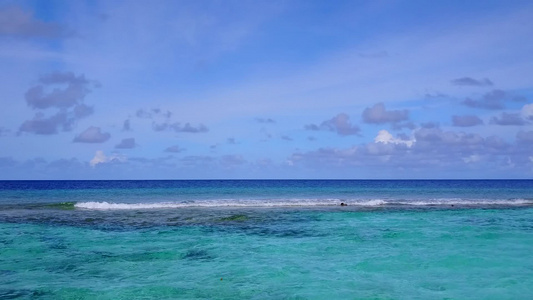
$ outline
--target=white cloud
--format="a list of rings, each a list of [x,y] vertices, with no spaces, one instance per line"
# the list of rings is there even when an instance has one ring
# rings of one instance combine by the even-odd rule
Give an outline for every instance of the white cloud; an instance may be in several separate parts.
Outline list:
[[[474,154],[467,157],[464,157],[463,160],[465,163],[475,163],[480,161],[481,160],[481,156],[476,154]]]
[[[106,156],[102,150],[98,150],[93,158],[89,163],[91,167],[94,167],[99,164],[114,162],[126,162],[127,158],[123,155],[119,154],[111,154],[110,156]]]
[[[524,119],[529,120],[533,120],[533,103],[529,104],[524,105],[521,111],[521,113]]]
[[[407,147],[411,147],[415,143],[415,139],[411,138],[407,140],[406,139],[394,138],[391,133],[390,133],[386,130],[380,130],[374,140],[375,143],[382,143],[386,144],[390,143],[395,144],[403,144],[407,146]]]

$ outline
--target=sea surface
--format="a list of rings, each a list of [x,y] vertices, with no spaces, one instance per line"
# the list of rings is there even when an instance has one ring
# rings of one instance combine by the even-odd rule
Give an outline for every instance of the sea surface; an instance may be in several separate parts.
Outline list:
[[[0,299],[425,299],[533,299],[533,180],[226,180],[170,181],[0,181]]]

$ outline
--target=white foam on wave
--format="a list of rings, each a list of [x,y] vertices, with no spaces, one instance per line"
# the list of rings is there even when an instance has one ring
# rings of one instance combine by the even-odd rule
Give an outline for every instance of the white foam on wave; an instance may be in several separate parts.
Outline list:
[[[370,200],[365,200],[351,201],[347,201],[345,202],[349,205],[364,206],[380,206],[388,204],[388,202],[384,200],[380,199],[374,199]]]
[[[183,207],[176,203],[120,203],[98,202],[81,202],[74,205],[77,208],[96,210],[116,210],[139,209],[147,209],[168,208],[174,208]]]
[[[304,200],[293,199],[289,200],[210,200],[183,202],[168,202],[146,203],[120,203],[98,202],[82,202],[74,204],[76,208],[96,210],[118,210],[151,209],[185,208],[191,207],[279,207],[302,206],[325,206],[338,205],[342,203],[337,200],[328,199],[322,200]]]
[[[202,200],[182,202],[165,202],[143,203],[123,203],[101,202],[79,202],[74,205],[76,208],[94,210],[131,210],[188,208],[201,207],[210,207],[214,208],[219,207],[306,207],[329,206],[338,206],[343,202],[350,206],[366,207],[393,206],[397,205],[416,206],[448,206],[452,205],[463,206],[496,205],[533,205],[533,200],[521,199],[496,200],[472,199],[465,200],[461,199],[453,199],[405,200],[362,199],[354,199],[350,200],[334,199],[299,199],[267,200],[263,199],[259,200],[255,199],[224,199],[220,200]]]
[[[533,200],[519,199],[509,199],[505,200],[501,199],[470,199],[466,200],[454,198],[450,199],[434,199],[423,201],[425,200],[400,201],[394,202],[392,201],[388,204],[400,204],[418,206],[446,206],[450,205],[467,206],[492,205],[529,205],[533,204]]]

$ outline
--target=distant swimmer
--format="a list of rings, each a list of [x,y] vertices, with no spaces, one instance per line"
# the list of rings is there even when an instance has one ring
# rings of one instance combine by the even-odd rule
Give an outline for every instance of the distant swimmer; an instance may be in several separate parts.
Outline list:
[[[340,206],[347,206],[347,204],[343,202],[341,202]]]

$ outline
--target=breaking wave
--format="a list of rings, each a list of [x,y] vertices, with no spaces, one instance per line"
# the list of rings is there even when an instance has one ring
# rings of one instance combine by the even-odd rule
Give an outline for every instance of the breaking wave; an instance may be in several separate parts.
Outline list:
[[[214,208],[219,207],[308,207],[331,206],[338,206],[343,203],[349,206],[364,207],[410,206],[416,206],[420,207],[425,206],[443,207],[448,206],[524,206],[533,205],[533,199],[505,199],[496,200],[492,199],[488,200],[482,199],[440,199],[418,200],[401,200],[367,199],[363,200],[359,199],[355,200],[337,199],[295,199],[273,200],[255,200],[257,199],[225,200],[204,200],[180,202],[129,203],[97,202],[79,202],[74,204],[74,208],[93,210],[134,210],[157,209],[172,209],[202,207],[210,207]]]

